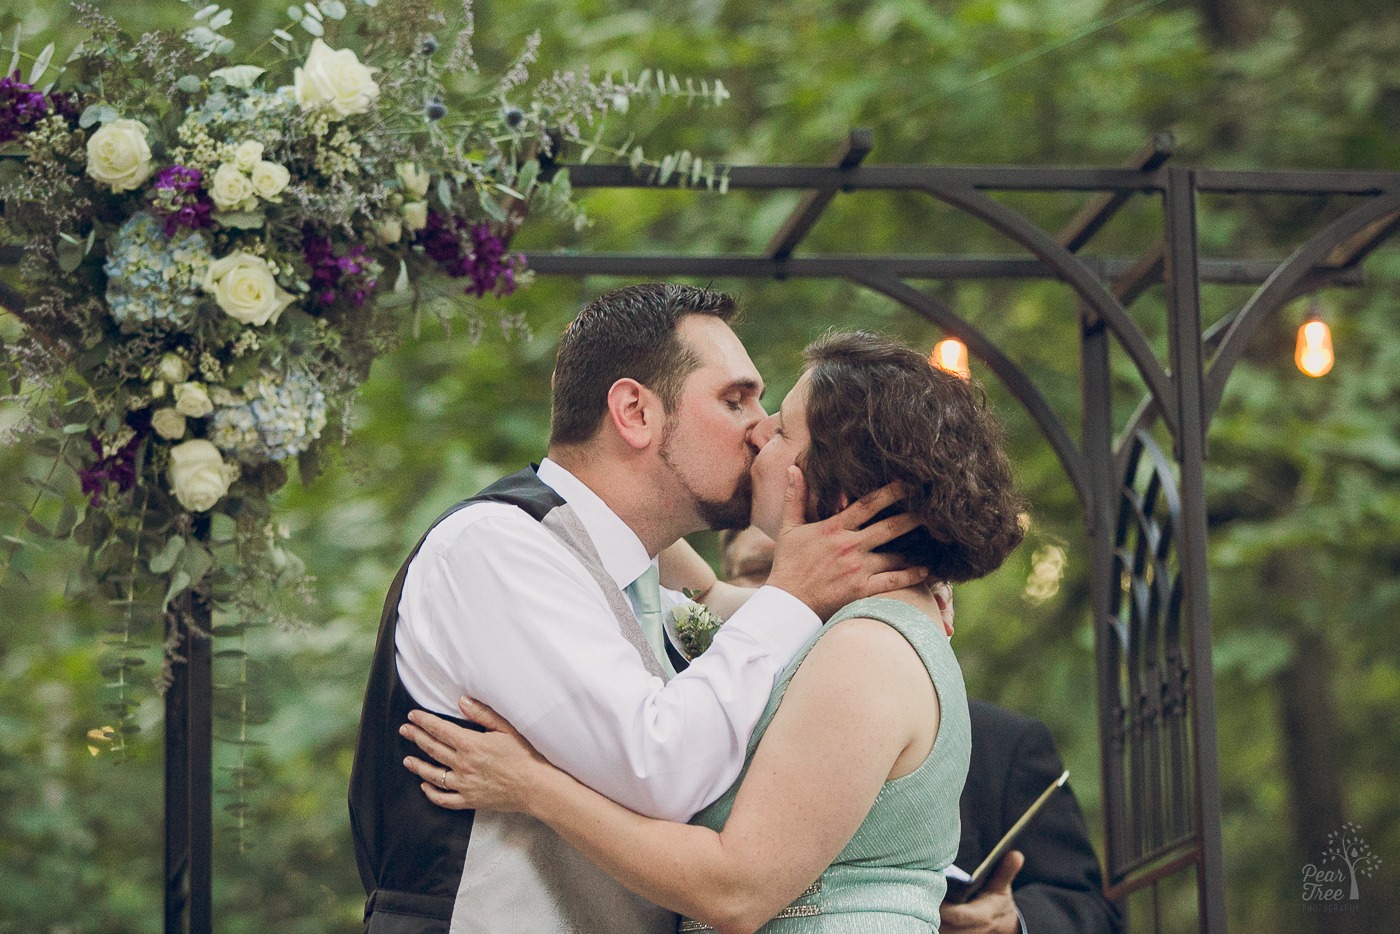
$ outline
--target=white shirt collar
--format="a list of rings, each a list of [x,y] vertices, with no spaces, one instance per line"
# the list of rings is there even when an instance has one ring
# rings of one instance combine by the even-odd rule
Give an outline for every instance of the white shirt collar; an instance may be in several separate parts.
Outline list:
[[[571,506],[595,545],[604,567],[620,589],[624,589],[639,577],[655,559],[651,558],[635,532],[586,484],[557,463],[545,457],[540,464],[537,474],[539,479],[555,491]]]

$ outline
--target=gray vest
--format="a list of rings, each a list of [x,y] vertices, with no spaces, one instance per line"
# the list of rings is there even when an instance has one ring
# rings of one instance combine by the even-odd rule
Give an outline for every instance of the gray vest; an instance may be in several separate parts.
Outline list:
[[[526,815],[477,812],[450,929],[451,934],[612,934],[674,934],[677,916],[640,898],[617,883],[546,825]],[[633,645],[651,675],[667,677],[649,647],[628,600],[604,568],[600,556],[573,509],[566,504],[550,510],[541,523],[575,555],[598,583],[616,616],[621,634]]]
[[[348,799],[357,861],[366,892],[366,934],[447,934],[453,932],[544,934],[573,931],[582,934],[674,934],[676,916],[627,892],[544,825],[521,815],[447,810],[433,806],[421,792],[418,778],[401,766],[403,756],[424,754],[397,733],[410,710],[422,707],[397,677],[395,637],[402,586],[422,539],[400,568],[386,598],[362,712]],[[590,572],[606,596],[622,634],[635,649],[649,673],[666,677],[645,639],[628,600],[602,566],[600,557],[573,510],[527,467],[448,510],[439,520],[478,501],[512,504],[546,527]]]

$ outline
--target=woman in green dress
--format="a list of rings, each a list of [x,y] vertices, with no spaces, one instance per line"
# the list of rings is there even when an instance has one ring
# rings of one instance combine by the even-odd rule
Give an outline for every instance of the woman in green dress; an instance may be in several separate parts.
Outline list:
[[[996,569],[1022,538],[1021,511],[998,427],[977,385],[932,366],[921,355],[879,334],[853,332],[828,335],[805,350],[806,371],[779,408],[754,431],[753,523],[776,539],[789,524],[833,514],[858,497],[898,480],[907,492],[902,508],[923,523],[888,547],[931,572],[925,583],[845,606],[801,650],[779,680],[748,746],[744,768],[733,787],[686,825],[645,818],[594,792],[540,757],[501,719],[482,705],[463,706],[463,714],[491,730],[452,749],[436,740],[444,721],[416,712],[408,733],[430,756],[452,764],[453,791],[425,783],[425,793],[440,806],[525,812],[543,821],[631,890],[682,915],[681,931],[762,932],[766,934],[891,934],[936,930],[945,886],[942,870],[954,860],[959,838],[958,800],[967,770],[970,742],[964,684],[942,620],[936,583],[972,580]],[[687,584],[721,595],[712,572],[693,567]],[[408,766],[427,780],[443,770],[411,758]],[[807,496],[792,496],[805,477]]]

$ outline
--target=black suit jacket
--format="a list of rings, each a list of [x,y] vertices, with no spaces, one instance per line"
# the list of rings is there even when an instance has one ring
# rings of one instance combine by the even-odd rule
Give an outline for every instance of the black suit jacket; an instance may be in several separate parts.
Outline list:
[[[970,700],[972,751],[968,778],[960,801],[961,837],[956,864],[971,873],[1022,813],[1064,769],[1048,728],[1037,720],[976,700]],[[1030,934],[1116,934],[1123,928],[1120,913],[1103,895],[1101,871],[1079,805],[1067,785],[1054,794],[1034,821],[1023,831],[1015,846],[1027,859],[1013,884],[1013,895]]]

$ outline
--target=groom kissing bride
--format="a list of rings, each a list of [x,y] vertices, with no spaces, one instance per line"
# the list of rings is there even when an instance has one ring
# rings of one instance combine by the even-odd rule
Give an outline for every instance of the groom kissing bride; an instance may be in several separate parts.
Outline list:
[[[967,713],[960,675],[941,622],[941,583],[970,579],[994,569],[1019,540],[1018,508],[996,426],[975,388],[926,364],[921,356],[873,334],[837,335],[808,348],[808,370],[774,416],[759,406],[763,382],[729,324],[734,300],[713,291],[657,283],[618,289],[587,305],[561,338],[556,367],[549,457],[458,504],[433,525],[401,569],[387,598],[363,710],[350,791],[351,816],[370,932],[672,932],[684,913],[683,929],[820,931],[860,916],[863,931],[927,930],[936,922],[943,875],[957,844],[957,799],[967,767]],[[720,584],[680,539],[691,532],[748,525],[751,519],[778,539],[770,583],[755,592]],[[697,588],[710,608],[727,620],[706,652],[689,665],[672,643],[679,585]],[[667,586],[658,586],[658,556],[667,550]]]

